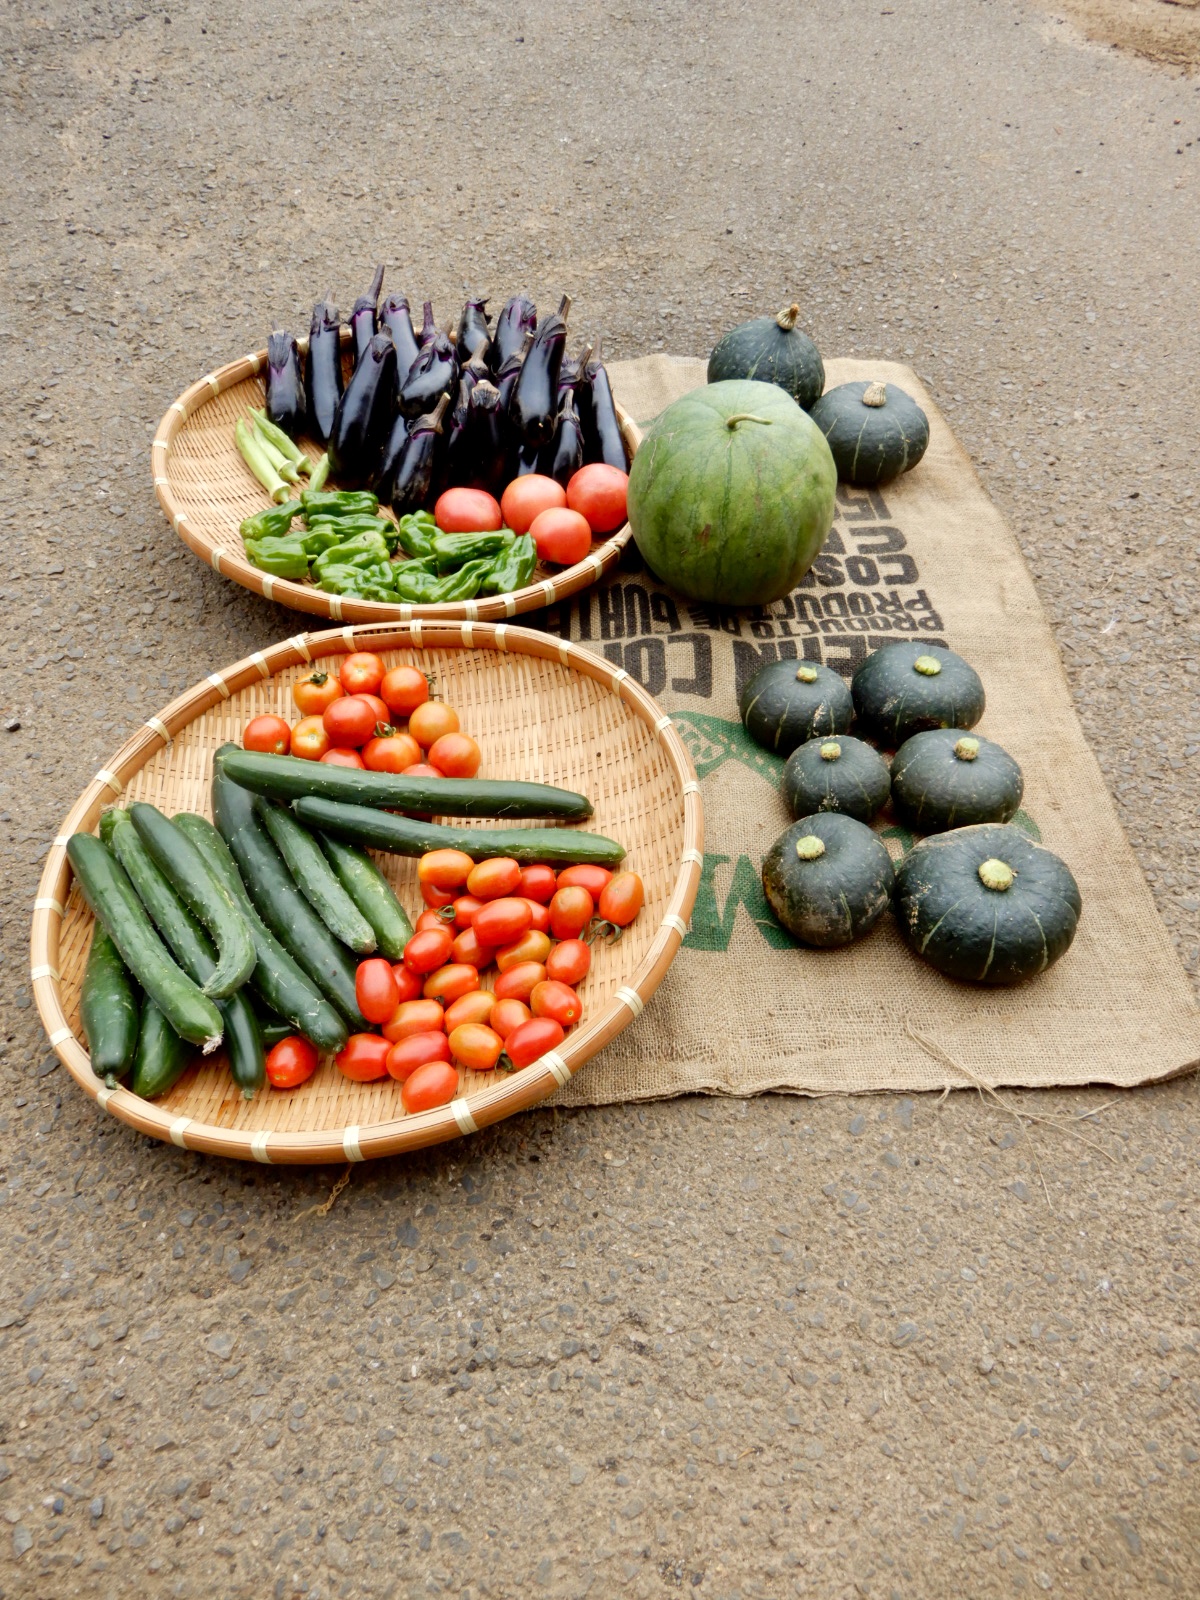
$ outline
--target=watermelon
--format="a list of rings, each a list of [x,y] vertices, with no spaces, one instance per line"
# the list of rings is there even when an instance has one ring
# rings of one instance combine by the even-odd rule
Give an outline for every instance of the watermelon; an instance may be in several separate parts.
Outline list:
[[[687,598],[737,606],[763,605],[787,595],[809,569],[832,524],[837,475],[826,438],[794,400],[777,385],[750,380],[726,380],[697,389],[672,404],[652,423],[632,463],[628,492],[628,514],[635,541],[647,565],[662,580]]]

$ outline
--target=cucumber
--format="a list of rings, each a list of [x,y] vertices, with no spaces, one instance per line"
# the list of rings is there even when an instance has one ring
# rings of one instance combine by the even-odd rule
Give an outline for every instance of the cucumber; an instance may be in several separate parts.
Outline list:
[[[450,848],[464,852],[476,860],[505,855],[523,863],[597,864],[614,869],[625,856],[624,848],[608,838],[566,829],[528,829],[490,830],[436,826],[391,813],[316,798],[300,798],[292,807],[304,825],[363,846],[416,857],[432,850]]]
[[[216,968],[203,986],[205,993],[220,1000],[244,985],[255,965],[255,952],[248,928],[227,888],[214,877],[193,844],[157,808],[145,802],[133,802],[128,812],[148,851],[189,910],[197,917],[214,939],[218,954]]]
[[[377,946],[381,954],[393,962],[401,960],[405,946],[414,933],[411,921],[387,880],[368,853],[323,833],[320,842],[342,885],[374,930]]]
[[[68,841],[67,854],[85,900],[112,939],[124,963],[176,1033],[208,1054],[220,1044],[223,1030],[221,1016],[211,999],[174,963],[155,930],[125,871],[95,835],[78,833]]]
[[[255,809],[288,867],[298,887],[333,935],[360,955],[375,951],[376,939],[373,929],[339,881],[315,838],[303,828],[289,810],[261,797],[255,800]]]
[[[100,923],[96,921],[83,981],[80,1000],[81,1022],[90,1053],[93,1071],[111,1087],[129,1072],[134,1060],[139,1030],[139,1009],[136,987],[112,940]]]
[[[339,767],[288,756],[248,751],[230,745],[223,764],[231,780],[264,796],[286,802],[305,797],[432,814],[492,818],[546,818],[579,822],[591,816],[594,808],[585,796],[556,787],[528,782],[440,778],[428,779]]]
[[[336,1010],[265,925],[251,903],[225,841],[207,819],[186,813],[175,816],[175,825],[193,841],[211,869],[234,895],[254,939],[257,959],[249,984],[264,1003],[288,1023],[287,1032],[302,1034],[321,1050],[340,1052],[349,1034]]]
[[[219,1004],[225,1023],[225,1038],[230,1074],[246,1100],[253,1099],[255,1091],[263,1086],[266,1080],[264,1043],[256,1015],[249,999],[243,991],[239,991]]]
[[[150,1000],[143,1008],[130,1087],[134,1093],[145,1099],[157,1098],[170,1090],[190,1064],[193,1052],[188,1043],[173,1029],[161,1010]]]
[[[297,1031],[293,1024],[281,1017],[257,1008],[256,1015],[260,1037],[267,1052],[284,1039],[294,1036]]]
[[[355,964],[348,950],[333,937],[296,886],[270,838],[254,814],[252,793],[234,784],[224,772],[223,753],[237,746],[226,746],[217,752],[213,765],[212,796],[217,828],[228,844],[254,906],[288,952],[329,998],[354,1032],[370,1028],[359,1010],[355,993]]]

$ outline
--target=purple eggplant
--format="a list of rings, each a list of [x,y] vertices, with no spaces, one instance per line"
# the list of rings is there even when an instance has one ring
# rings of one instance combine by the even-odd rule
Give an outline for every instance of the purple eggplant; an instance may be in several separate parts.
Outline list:
[[[602,462],[628,472],[629,467],[607,372],[598,356],[585,364],[585,381],[580,386],[579,394],[583,396],[586,389],[586,403],[579,406],[584,439],[584,458],[587,463]]]
[[[432,412],[440,396],[454,394],[458,372],[458,365],[453,346],[446,335],[436,330],[429,342],[423,343],[399,393],[399,406],[402,413],[409,417],[418,417]]]
[[[395,348],[389,334],[375,334],[353,373],[340,401],[328,442],[331,471],[343,488],[361,488],[375,476],[393,414],[395,385],[394,371],[396,358]]]
[[[349,321],[351,329],[355,363],[361,360],[378,329],[377,314],[379,297],[384,273],[384,265],[379,265],[376,270],[367,294],[359,297],[355,302]]]
[[[401,414],[396,414],[393,420],[390,432],[374,479],[370,486],[382,504],[390,501],[397,473],[409,436],[409,421]]]
[[[397,390],[402,385],[418,354],[418,342],[412,325],[409,302],[404,295],[385,297],[379,312],[379,328],[391,336],[397,352]]]
[[[507,418],[509,412],[512,393],[525,358],[533,344],[534,334],[532,330],[528,330],[523,337],[521,347],[505,359],[497,372],[495,381],[499,394],[501,414]]]
[[[450,481],[485,490],[499,500],[508,480],[508,448],[498,389],[490,381],[482,380],[471,392],[466,423],[460,440],[457,464],[452,460]]]
[[[329,296],[314,307],[311,325],[305,379],[306,406],[309,432],[322,445],[327,443],[343,389],[339,314]]]
[[[537,326],[533,344],[523,364],[512,395],[510,417],[519,436],[525,443],[539,447],[549,439],[553,431],[557,413],[557,387],[567,332],[566,318],[570,307],[570,297],[563,296],[558,312],[546,315]]]
[[[529,294],[522,292],[509,299],[498,317],[489,358],[493,369],[499,377],[501,368],[521,349],[525,333],[535,331],[537,320],[536,307]]]
[[[430,503],[437,441],[442,431],[443,420],[450,403],[449,393],[442,393],[433,412],[418,418],[413,422],[397,459],[390,486],[390,501],[397,515],[401,516],[425,508]]]
[[[423,325],[418,341],[419,347],[423,347],[429,343],[438,331],[434,319],[432,303],[426,301],[423,305]]]
[[[306,401],[298,345],[294,336],[284,331],[273,331],[268,337],[267,346],[266,411],[268,419],[295,440],[304,431],[306,420]]]
[[[477,354],[485,358],[491,345],[492,338],[485,309],[487,302],[486,297],[472,296],[466,300],[458,325],[456,335],[456,351],[460,364],[465,365],[468,360]]]
[[[574,390],[568,388],[551,437],[541,449],[538,459],[538,471],[553,478],[565,488],[573,475],[583,464],[583,441],[580,422],[576,411]]]
[[[510,452],[509,461],[509,477],[518,477],[539,472],[540,447],[535,444],[519,444],[514,457]]]

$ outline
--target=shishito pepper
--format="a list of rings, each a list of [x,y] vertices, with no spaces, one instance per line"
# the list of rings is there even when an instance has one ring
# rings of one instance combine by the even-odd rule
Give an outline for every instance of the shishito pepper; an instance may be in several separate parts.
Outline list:
[[[437,533],[432,540],[432,553],[437,559],[439,571],[444,573],[456,571],[465,564],[487,557],[489,565],[514,542],[515,536],[510,530],[502,529],[498,531]]]
[[[426,598],[435,603],[456,601],[474,598],[479,592],[484,576],[490,571],[494,561],[494,556],[489,556],[466,563],[457,571],[438,580],[435,591]]]
[[[300,497],[302,509],[306,522],[323,515],[339,518],[352,515],[372,514],[378,510],[378,497],[367,491],[314,491],[310,489],[303,492]]]
[[[370,531],[358,534],[351,538],[333,546],[321,553],[314,562],[314,576],[322,582],[325,568],[340,565],[350,565],[361,567],[388,562],[389,553],[386,542],[381,533]]]
[[[289,537],[302,544],[310,559],[314,559],[327,550],[344,541],[344,537],[339,531],[336,524],[326,523],[307,530],[296,530]]]
[[[346,563],[329,565],[319,574],[319,586],[330,593],[391,600],[395,598],[395,588],[392,581],[390,563],[384,562],[360,567]],[[314,567],[314,579],[318,576]]]
[[[494,559],[491,569],[482,581],[480,588],[483,594],[510,594],[524,587],[529,583],[537,563],[537,551],[531,536],[527,533],[518,537]]]
[[[401,517],[397,526],[397,545],[407,556],[419,559],[433,554],[433,539],[437,532],[436,522],[429,512],[419,511]]]
[[[244,542],[248,558],[255,567],[273,576],[298,581],[304,579],[308,574],[309,556],[302,542],[295,538],[269,538],[249,539]]]
[[[394,546],[397,526],[392,520],[368,514],[356,514],[342,518],[331,518],[325,515],[314,517],[307,520],[307,526],[311,529],[332,529],[338,532],[341,538],[346,539],[364,532],[380,532],[388,541],[390,546]]]
[[[239,529],[243,540],[283,537],[288,533],[292,521],[301,511],[301,503],[297,499],[262,511],[242,521]]]

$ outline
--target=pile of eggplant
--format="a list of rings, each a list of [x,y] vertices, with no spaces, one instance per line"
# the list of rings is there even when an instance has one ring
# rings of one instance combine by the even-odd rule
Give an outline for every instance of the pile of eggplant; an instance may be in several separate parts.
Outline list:
[[[573,360],[565,355],[570,297],[539,319],[532,299],[524,292],[508,299],[492,327],[485,296],[469,297],[456,324],[438,328],[430,301],[424,303],[420,334],[414,329],[407,297],[392,294],[380,301],[384,268],[380,266],[367,293],[356,300],[349,319],[354,366],[347,380],[343,377],[342,330],[337,307],[327,298],[314,307],[306,360],[292,334],[275,332],[268,341],[266,416],[293,439],[304,436],[327,447],[331,477],[344,489],[370,488],[400,516],[432,507],[441,491],[460,486],[484,489],[498,499],[506,484],[524,473],[541,472],[564,484],[583,464],[601,461],[625,470],[627,462],[607,372],[589,345]]]

